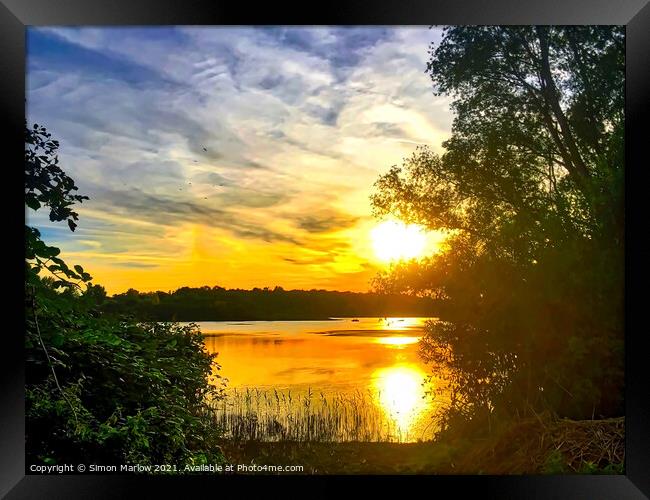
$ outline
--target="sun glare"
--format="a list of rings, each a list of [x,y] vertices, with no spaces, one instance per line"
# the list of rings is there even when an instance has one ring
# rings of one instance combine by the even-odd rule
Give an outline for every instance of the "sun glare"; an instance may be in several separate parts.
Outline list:
[[[378,390],[380,404],[388,416],[392,418],[398,426],[400,433],[405,434],[409,432],[420,414],[426,406],[424,399],[424,389],[422,385],[425,375],[419,367],[410,365],[403,365],[380,369],[374,374],[375,385]]]
[[[422,256],[426,243],[426,236],[421,226],[413,224],[407,225],[398,221],[385,221],[376,226],[371,233],[373,248],[377,258],[385,262],[414,259]]]
[[[400,331],[416,328],[422,327],[424,323],[425,319],[421,318],[413,317],[406,317],[402,318],[398,317],[392,317],[388,318],[384,318],[380,328],[381,330]]]
[[[380,344],[398,348],[417,343],[419,341],[419,337],[403,336],[393,336],[389,337],[380,337],[375,341]]]

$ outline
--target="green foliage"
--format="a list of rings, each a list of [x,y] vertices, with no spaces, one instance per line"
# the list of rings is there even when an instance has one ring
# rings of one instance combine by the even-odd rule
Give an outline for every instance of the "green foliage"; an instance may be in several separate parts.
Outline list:
[[[82,283],[87,283],[92,279],[90,275],[83,270],[82,266],[76,264],[72,270],[59,256],[60,252],[58,248],[46,245],[40,238],[40,232],[34,228],[27,226],[25,227],[26,247],[26,284],[33,286],[38,282],[38,275],[43,271],[50,272],[48,273],[56,279],[52,282],[57,288],[76,289],[80,289]]]
[[[584,474],[605,474],[609,475],[616,474],[624,474],[625,472],[624,463],[618,463],[608,464],[604,467],[600,467],[593,462],[587,461],[589,462],[584,462],[578,472]]]
[[[572,472],[576,472],[580,474],[624,474],[624,463],[609,463],[604,466],[600,466],[592,461],[583,461],[575,471],[568,465],[566,457],[559,450],[553,450],[547,455],[541,471],[546,474],[564,474]]]
[[[90,456],[97,463],[186,464],[207,456],[209,461],[222,460],[216,443],[218,435],[207,401],[221,396],[213,355],[205,352],[201,334],[195,325],[183,326],[176,324],[135,324],[102,317],[78,299],[62,299],[59,294],[43,285],[38,291],[38,301],[31,318],[28,314],[26,343],[27,379],[26,404],[28,461],[39,462],[48,457],[60,463],[82,461]],[[39,332],[64,393],[58,391],[38,336]]]
[[[101,310],[108,313],[129,313],[140,319],[163,321],[176,320],[180,321],[239,320],[296,320],[327,319],[331,317],[366,316],[422,316],[430,313],[433,304],[431,300],[397,295],[327,291],[323,290],[285,290],[281,288],[244,290],[205,286],[197,288],[183,287],[173,292],[139,292],[133,289],[104,300]]]
[[[560,451],[556,450],[552,450],[548,455],[546,459],[542,468],[542,472],[548,474],[563,474],[569,471],[566,464],[566,460],[564,456]]]
[[[480,27],[446,27],[441,43],[432,50],[428,69],[437,93],[452,95],[455,117],[451,138],[443,144],[447,151],[441,156],[421,147],[401,167],[394,167],[378,180],[372,202],[377,215],[391,214],[448,233],[447,251],[439,256],[400,265],[376,279],[376,288],[389,292],[404,292],[441,299],[442,322],[429,325],[421,347],[425,358],[450,369],[454,394],[450,414],[484,422],[495,414],[508,415],[547,410],[578,419],[622,413],[623,361],[623,150],[624,31],[617,27]]]
[[[87,196],[72,194],[78,189],[73,180],[58,166],[58,141],[52,139],[50,133],[43,127],[35,123],[32,129],[25,126],[25,205],[35,211],[48,206],[50,210],[49,216],[50,222],[65,221],[73,232],[77,226],[78,214],[72,209],[73,203],[87,201]],[[26,225],[26,280],[28,285],[33,285],[41,271],[47,271],[57,279],[55,285],[65,288],[80,287],[80,283],[91,281],[91,276],[76,264],[72,270],[59,256],[60,252],[58,248],[46,245],[40,238],[40,231]]]
[[[79,215],[71,208],[74,203],[88,200],[87,196],[71,194],[79,189],[74,182],[58,165],[58,157],[57,153],[59,145],[58,141],[51,139],[51,134],[43,127],[35,123],[32,129],[25,127],[25,201],[27,206],[36,211],[42,206],[48,206],[50,210],[49,217],[51,221],[66,221],[70,229],[74,232]]]
[[[219,430],[214,424],[210,401],[223,396],[214,356],[205,350],[201,334],[196,325],[181,326],[173,323],[138,323],[124,317],[104,316],[97,308],[107,299],[103,286],[90,283],[91,277],[80,265],[69,266],[59,257],[60,249],[44,244],[37,229],[26,226],[26,334],[25,338],[26,412],[26,451],[28,463],[86,463],[89,459],[98,464],[195,464],[224,461],[218,444]],[[25,170],[26,176],[26,205],[34,210],[49,205],[51,221],[66,221],[73,232],[79,216],[70,207],[88,197],[70,194],[77,189],[73,182],[57,165],[57,143],[43,127],[26,130]]]

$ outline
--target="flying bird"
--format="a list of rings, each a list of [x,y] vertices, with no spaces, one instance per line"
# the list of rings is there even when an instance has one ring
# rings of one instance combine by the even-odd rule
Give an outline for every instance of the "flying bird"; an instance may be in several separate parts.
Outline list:
[[[202,146],[203,151],[207,152],[207,148],[203,146],[203,148]]]

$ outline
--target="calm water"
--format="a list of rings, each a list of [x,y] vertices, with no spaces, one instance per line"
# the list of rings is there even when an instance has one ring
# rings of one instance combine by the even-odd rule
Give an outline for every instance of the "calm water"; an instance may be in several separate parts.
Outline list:
[[[318,394],[365,393],[378,410],[389,418],[410,441],[425,438],[425,432],[432,429],[432,416],[435,409],[431,397],[424,394],[431,389],[439,389],[443,383],[442,377],[435,377],[425,383],[431,372],[418,355],[418,342],[426,318],[359,318],[355,322],[351,317],[325,321],[261,321],[239,322],[199,322],[208,351],[218,353],[217,361],[221,366],[220,374],[227,379],[229,391],[250,389],[291,391],[295,394],[303,393],[310,388]]]

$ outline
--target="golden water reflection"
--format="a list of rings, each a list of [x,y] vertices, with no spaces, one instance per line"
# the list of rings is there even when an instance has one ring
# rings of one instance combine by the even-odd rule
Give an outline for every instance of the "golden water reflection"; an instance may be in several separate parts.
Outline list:
[[[382,323],[381,329],[386,330],[395,330],[393,331],[406,330],[421,327],[425,319],[424,318],[410,317],[401,317],[393,318],[384,318]]]
[[[411,364],[405,364],[377,370],[373,375],[374,384],[378,395],[379,403],[386,414],[397,426],[399,433],[403,436],[407,436],[428,407],[425,397],[424,381],[426,376],[425,372],[418,366]]]
[[[221,366],[220,375],[228,379],[227,389],[231,391],[251,389],[289,394],[294,398],[312,391],[320,398],[321,393],[325,398],[352,397],[358,393],[368,396],[368,402],[381,418],[391,422],[391,428],[398,431],[401,440],[413,441],[422,438],[425,428],[428,437],[436,426],[431,424],[434,410],[431,397],[425,394],[432,386],[423,384],[431,370],[418,355],[418,344],[426,318],[338,318],[330,321],[303,321],[209,322],[199,323],[209,352],[218,353],[217,361]],[[440,387],[440,376],[434,381]]]
[[[415,344],[419,341],[419,337],[403,336],[392,336],[390,337],[381,337],[376,339],[377,343],[385,345],[399,348],[408,345]]]

